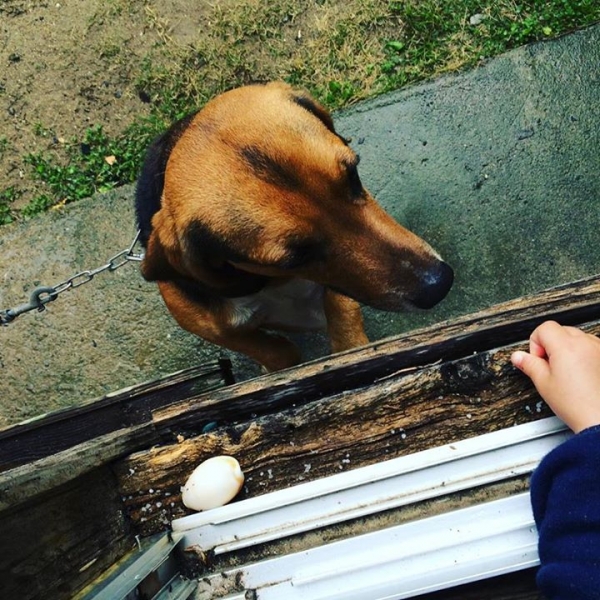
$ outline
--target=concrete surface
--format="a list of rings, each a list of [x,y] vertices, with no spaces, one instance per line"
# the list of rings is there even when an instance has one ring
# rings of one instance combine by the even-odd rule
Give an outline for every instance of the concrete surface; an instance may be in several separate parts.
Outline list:
[[[377,339],[469,312],[509,299],[600,272],[600,25],[551,42],[536,44],[508,53],[468,73],[449,76],[359,105],[336,116],[337,129],[350,138],[361,156],[361,175],[365,184],[398,220],[431,242],[455,269],[457,283],[446,300],[431,312],[398,315],[366,310],[366,324],[371,339]],[[180,330],[168,315],[154,285],[145,283],[133,263],[63,295],[43,313],[28,313],[0,331],[0,426],[59,407],[66,406],[210,359],[222,351]],[[82,269],[92,269],[129,244],[133,236],[132,186],[93,198],[65,210],[2,229],[0,236],[0,310],[22,303],[35,285],[58,283]],[[235,358],[234,369],[240,379],[258,373],[246,360]],[[310,358],[327,351],[321,337],[304,344]]]

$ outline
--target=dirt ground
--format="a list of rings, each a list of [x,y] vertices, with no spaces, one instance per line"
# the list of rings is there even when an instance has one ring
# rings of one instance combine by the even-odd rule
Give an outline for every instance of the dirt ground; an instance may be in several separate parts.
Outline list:
[[[135,91],[135,74],[144,58],[157,49],[167,26],[170,35],[184,43],[199,29],[205,16],[202,9],[205,4],[182,0],[167,0],[160,2],[160,10],[145,2],[68,1],[0,0],[0,110],[3,117],[0,132],[0,190],[14,185],[24,197],[29,196],[30,187],[35,184],[24,170],[23,158],[28,152],[44,151],[74,138],[82,138],[82,132],[92,125],[99,124],[110,134],[118,133],[138,115],[148,112],[148,104]]]
[[[15,208],[23,207],[36,192],[36,183],[23,159],[31,152],[51,152],[62,144],[81,139],[88,127],[100,125],[109,136],[119,134],[137,117],[150,114],[149,97],[135,87],[145,60],[150,59],[154,67],[167,60],[168,50],[196,44],[211,29],[211,18],[217,5],[186,0],[163,0],[159,2],[112,0],[61,1],[0,0],[0,112],[3,116],[0,132],[0,191],[14,185],[18,195]],[[290,29],[290,42],[294,43],[293,25],[284,16],[280,27]],[[233,8],[236,0],[223,0],[218,7]]]
[[[201,77],[197,106],[201,105],[214,90],[232,85],[282,77],[278,59],[284,57],[291,62],[287,69],[302,72],[309,68],[334,77],[341,63],[367,86],[370,78],[352,61],[369,62],[382,60],[380,44],[364,39],[359,26],[360,18],[369,19],[374,7],[380,10],[379,4],[370,0],[349,7],[338,1],[296,3],[292,0],[284,0],[272,5],[256,0],[220,0],[210,3],[175,0],[150,1],[146,0],[0,0],[0,112],[3,116],[0,132],[0,191],[13,187],[15,191],[13,208],[20,209],[46,189],[32,175],[34,169],[23,160],[30,153],[65,155],[60,146],[81,141],[89,128],[100,125],[108,136],[116,136],[135,120],[150,114],[152,98],[139,86],[140,76],[150,73],[175,80],[173,73],[178,72],[194,88],[198,85],[189,69],[196,69]],[[353,42],[335,48],[333,63],[329,64],[326,57],[334,25],[340,26],[346,36],[353,27],[357,28]],[[185,64],[186,49],[198,49],[211,66]],[[379,18],[381,30],[398,31],[399,21],[390,15]],[[235,44],[245,34],[256,37],[249,57],[249,48]],[[307,66],[313,54],[319,54],[315,65]],[[356,43],[366,55],[357,59]]]

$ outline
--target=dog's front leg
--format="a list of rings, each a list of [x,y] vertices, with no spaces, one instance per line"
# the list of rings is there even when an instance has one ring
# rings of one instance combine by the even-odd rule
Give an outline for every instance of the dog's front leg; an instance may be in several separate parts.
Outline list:
[[[324,305],[325,313],[327,321],[327,329],[330,340],[332,353],[338,352],[367,344],[369,341],[364,331],[364,325],[360,306],[356,301],[337,293],[327,289],[325,294]]]
[[[261,365],[268,372],[276,371],[296,365],[301,362],[301,355],[296,345],[283,336],[261,330],[254,330],[242,331],[238,330],[225,332],[222,336],[211,341],[237,352],[243,353]]]

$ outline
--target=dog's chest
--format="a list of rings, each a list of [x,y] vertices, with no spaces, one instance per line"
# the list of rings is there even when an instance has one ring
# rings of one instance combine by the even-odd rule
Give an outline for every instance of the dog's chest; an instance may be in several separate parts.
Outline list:
[[[268,286],[256,294],[230,299],[230,322],[234,327],[248,326],[290,330],[321,330],[326,328],[326,320],[323,306],[324,288],[316,283],[299,279],[294,279],[282,284],[276,284]]]

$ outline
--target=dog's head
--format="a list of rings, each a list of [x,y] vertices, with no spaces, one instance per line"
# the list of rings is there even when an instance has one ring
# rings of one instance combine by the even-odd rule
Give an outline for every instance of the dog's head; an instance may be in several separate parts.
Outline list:
[[[312,280],[375,308],[395,311],[410,305],[428,309],[444,298],[453,283],[452,270],[427,243],[398,224],[381,208],[362,184],[357,170],[359,158],[344,139],[336,133],[330,114],[304,92],[296,91],[283,83],[237,88],[214,99],[188,123],[170,152],[166,168],[161,206],[153,217],[143,272],[148,279],[192,278],[228,295],[247,293],[267,277],[298,277]]]

